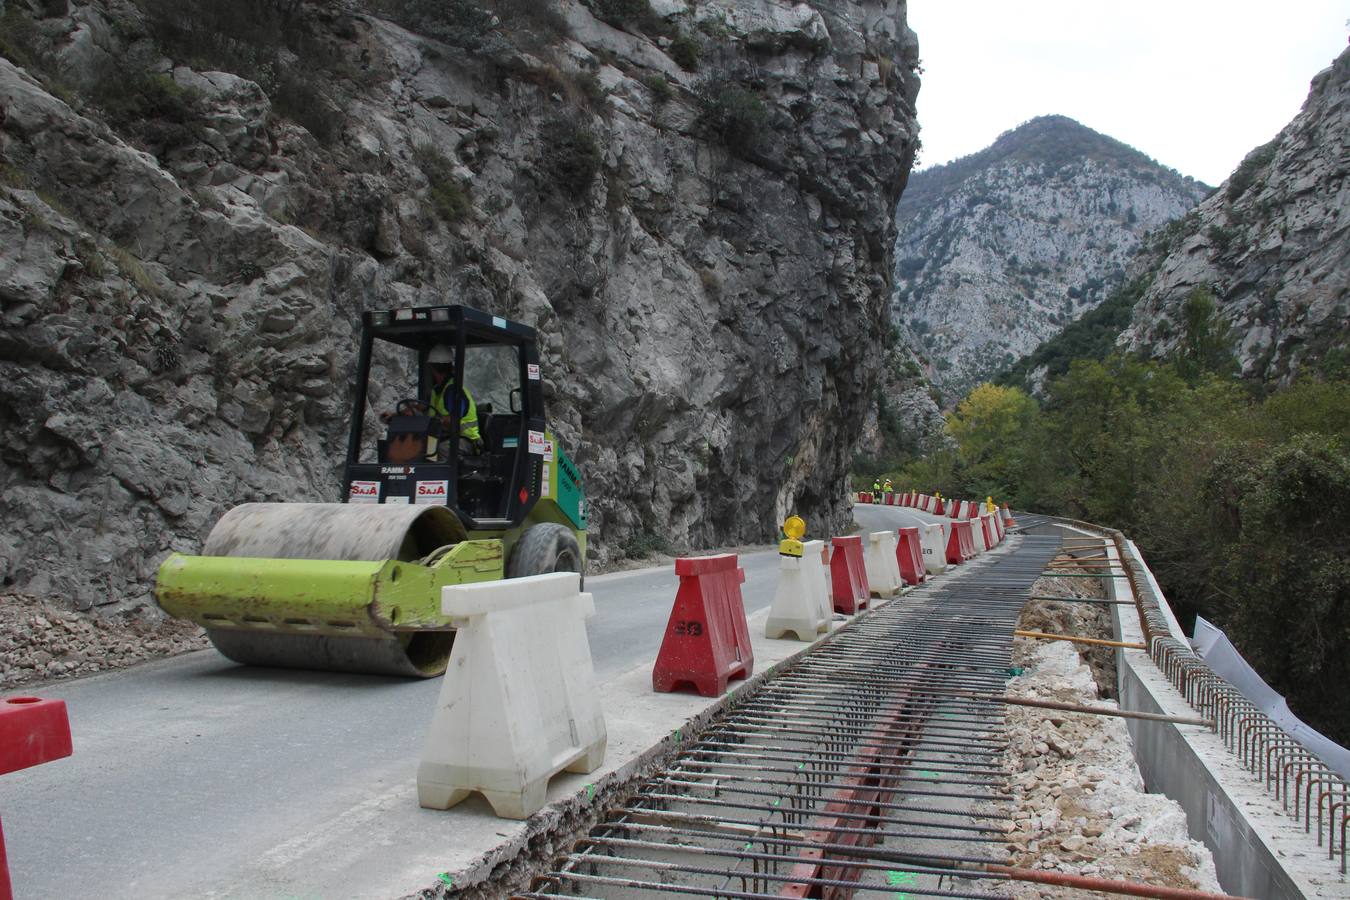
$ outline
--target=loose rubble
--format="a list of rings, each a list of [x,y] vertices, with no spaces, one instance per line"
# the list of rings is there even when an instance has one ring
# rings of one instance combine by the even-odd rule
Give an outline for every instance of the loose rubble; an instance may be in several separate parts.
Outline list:
[[[147,606],[112,616],[89,616],[28,595],[0,594],[0,691],[35,682],[93,674],[104,670],[125,668],[152,659],[209,647],[209,643],[200,627],[168,618]]]
[[[1147,793],[1132,754],[1132,744],[1123,719],[1008,706],[1009,747],[1006,758],[1011,774],[1011,792],[1016,801],[1013,830],[1010,834],[1011,865],[1102,878],[1221,892],[1209,849],[1188,837],[1185,813],[1165,795]],[[1095,662],[1088,666],[1073,643],[1016,638],[1013,663],[1024,671],[1009,683],[1008,694],[1068,703],[1116,708],[1114,701],[1102,699],[1101,677],[1114,678],[1114,662],[1102,662],[1111,652],[1089,651]],[[1110,638],[1106,606],[1096,604],[1048,604],[1037,601],[1027,605],[1019,628]],[[1085,596],[1087,579],[1041,579],[1033,593]],[[1013,893],[1020,898],[1080,897],[1081,890],[1022,884]]]

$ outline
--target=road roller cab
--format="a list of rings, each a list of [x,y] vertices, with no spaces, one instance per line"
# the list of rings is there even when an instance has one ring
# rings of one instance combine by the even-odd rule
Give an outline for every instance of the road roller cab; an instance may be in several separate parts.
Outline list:
[[[562,515],[546,517],[584,530],[584,499],[575,468],[547,429],[536,335],[533,328],[463,306],[409,308],[365,313],[346,466],[346,502],[446,506],[456,513],[469,533],[504,532],[524,523],[540,500],[552,501]],[[478,441],[463,440],[460,415],[451,415],[443,421],[425,414],[435,388],[427,358],[438,348],[453,355],[451,382],[443,397],[463,397],[476,407]],[[372,410],[370,400],[377,393],[388,394],[392,390],[399,395],[391,410]],[[382,411],[388,419],[384,432],[375,426]],[[372,371],[378,372],[381,383],[372,384]]]
[[[578,471],[547,427],[535,330],[461,305],[365,312],[340,503],[246,503],[231,509],[213,528],[199,557],[173,553],[159,568],[155,597],[169,614],[201,624],[218,649],[233,660],[253,664],[425,676],[444,672],[454,631],[439,610],[442,586],[562,571],[584,572],[586,504]],[[477,439],[468,441],[471,415],[433,416],[433,390],[446,409],[476,409]],[[429,371],[432,354],[438,364],[453,359],[449,384]],[[464,406],[445,399],[464,396]]]

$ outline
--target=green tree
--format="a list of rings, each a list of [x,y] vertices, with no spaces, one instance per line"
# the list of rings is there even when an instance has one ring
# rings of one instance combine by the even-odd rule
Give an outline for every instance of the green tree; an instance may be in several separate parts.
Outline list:
[[[1019,388],[998,386],[986,383],[974,388],[947,418],[946,430],[956,442],[962,471],[962,489],[975,495],[1008,497],[1020,472],[1022,459],[1021,451],[1036,420],[1038,410],[1035,401]]]
[[[1337,437],[1303,433],[1278,446],[1250,445],[1215,461],[1205,495],[1235,531],[1217,570],[1224,590],[1216,610],[1218,620],[1251,664],[1278,690],[1287,695],[1296,713],[1337,741],[1350,741],[1350,699],[1343,688],[1350,679],[1350,544],[1343,527],[1350,518],[1350,449]]]
[[[1231,375],[1238,371],[1238,365],[1232,350],[1233,339],[1229,325],[1218,316],[1214,295],[1207,288],[1197,287],[1189,293],[1182,305],[1182,339],[1176,355],[1177,370],[1189,384],[1194,384],[1205,374]]]

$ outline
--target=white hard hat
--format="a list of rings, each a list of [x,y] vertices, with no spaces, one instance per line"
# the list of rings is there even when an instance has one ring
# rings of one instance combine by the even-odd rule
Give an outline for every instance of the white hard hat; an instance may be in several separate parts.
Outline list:
[[[430,351],[427,358],[428,364],[437,364],[452,365],[454,361],[454,354],[450,347],[443,344],[436,344]]]

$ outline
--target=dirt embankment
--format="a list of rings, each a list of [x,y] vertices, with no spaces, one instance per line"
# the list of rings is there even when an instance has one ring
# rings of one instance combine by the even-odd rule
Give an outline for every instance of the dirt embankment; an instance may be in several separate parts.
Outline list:
[[[26,595],[0,594],[0,690],[10,691],[23,685],[123,668],[152,659],[209,647],[203,631],[193,624],[166,618],[154,609],[142,608],[111,616],[92,616]]]

